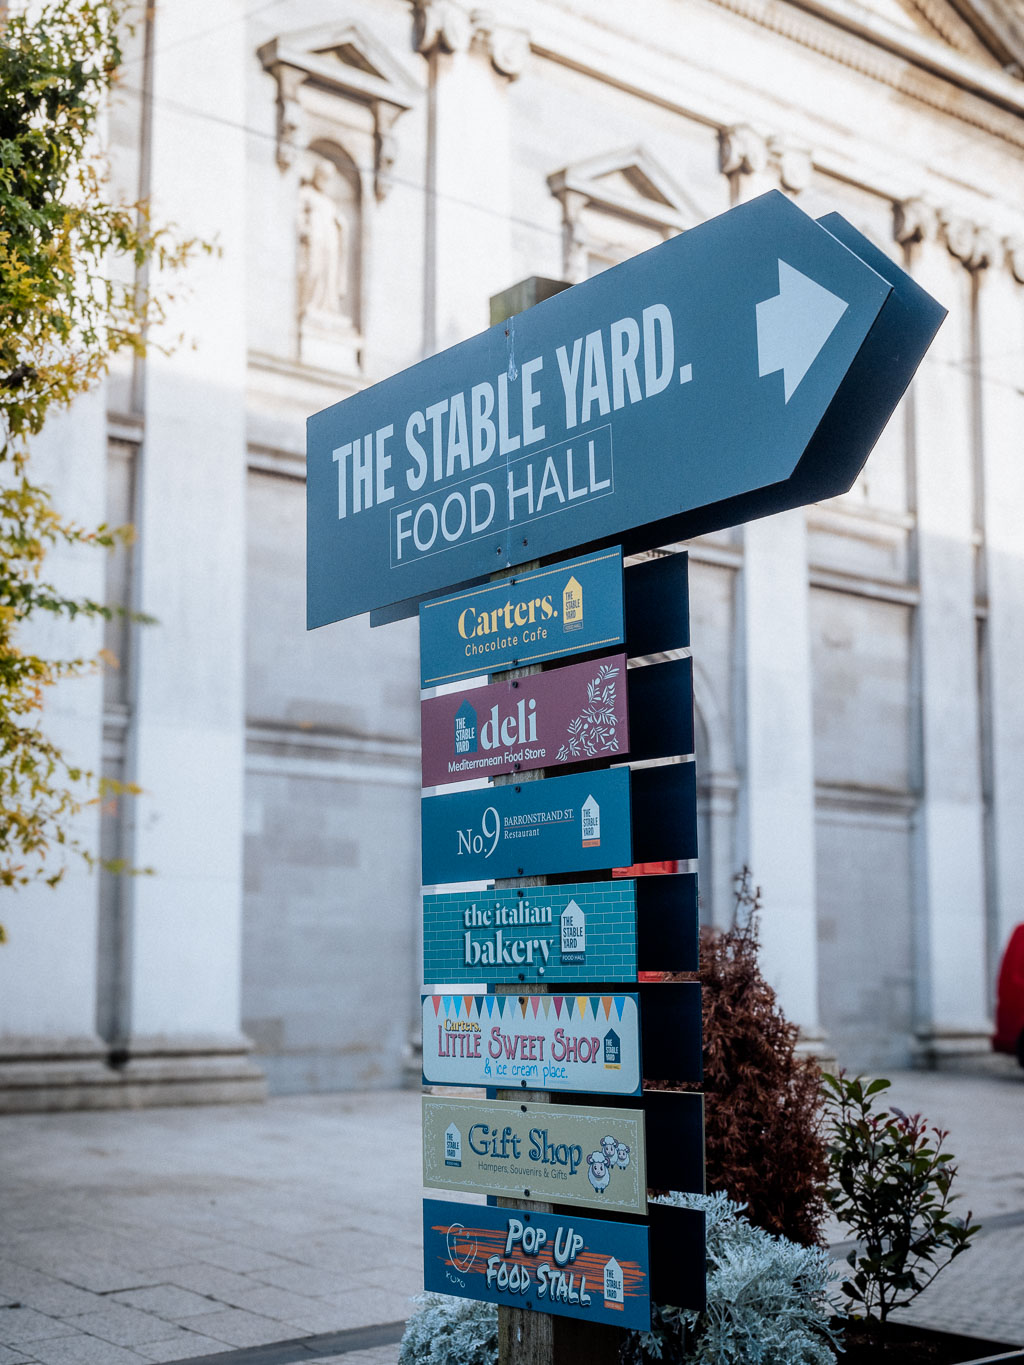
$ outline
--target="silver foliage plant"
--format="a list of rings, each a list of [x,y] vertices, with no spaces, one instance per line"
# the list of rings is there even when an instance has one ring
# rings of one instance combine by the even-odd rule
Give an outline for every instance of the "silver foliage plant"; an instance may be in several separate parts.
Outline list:
[[[496,1365],[498,1358],[498,1335],[497,1312],[494,1304],[427,1292],[412,1301],[419,1306],[408,1321],[400,1346],[398,1365]]]
[[[824,1249],[803,1246],[753,1226],[741,1215],[744,1207],[721,1193],[706,1197],[673,1192],[657,1201],[705,1211],[707,1223],[707,1307],[704,1313],[667,1306],[653,1307],[651,1332],[630,1333],[622,1355],[623,1365],[662,1361],[667,1365],[835,1365],[836,1336],[830,1326],[829,1290],[837,1276]],[[428,1293],[413,1300],[420,1306],[408,1322],[397,1365],[498,1365],[496,1305]]]
[[[656,1201],[705,1211],[707,1231],[707,1306],[704,1313],[661,1305],[652,1312],[652,1332],[633,1334],[622,1358],[631,1365],[655,1359],[676,1365],[835,1365],[837,1339],[830,1325],[829,1290],[837,1276],[824,1249],[801,1245],[757,1228],[741,1215],[744,1207],[722,1193],[706,1196],[672,1193]]]

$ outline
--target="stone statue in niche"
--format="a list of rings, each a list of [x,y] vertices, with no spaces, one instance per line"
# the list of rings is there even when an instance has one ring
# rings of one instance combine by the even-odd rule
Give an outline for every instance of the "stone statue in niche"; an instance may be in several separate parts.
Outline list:
[[[316,314],[325,319],[349,319],[352,311],[347,305],[348,285],[348,227],[339,204],[332,190],[337,173],[333,165],[324,158],[318,158],[309,177],[302,182],[299,192],[298,239],[299,243],[298,298],[299,315]]]

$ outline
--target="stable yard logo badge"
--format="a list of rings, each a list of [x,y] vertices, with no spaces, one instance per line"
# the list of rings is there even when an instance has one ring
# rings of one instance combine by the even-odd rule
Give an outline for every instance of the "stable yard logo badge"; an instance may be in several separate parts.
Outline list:
[[[582,629],[584,624],[583,609],[583,589],[576,577],[572,576],[565,585],[562,596],[563,606],[563,631],[568,632]]]
[[[477,749],[477,713],[467,698],[459,708],[454,719],[454,750],[457,755],[476,753]]]
[[[584,804],[581,811],[582,845],[585,848],[599,847],[601,842],[600,823],[600,807],[591,794]]]
[[[444,1140],[445,1153],[444,1164],[448,1167],[462,1167],[462,1134],[453,1121],[445,1131]]]
[[[578,964],[585,961],[586,945],[586,916],[573,898],[562,913],[560,920],[560,936],[561,942],[560,957],[562,964]]]

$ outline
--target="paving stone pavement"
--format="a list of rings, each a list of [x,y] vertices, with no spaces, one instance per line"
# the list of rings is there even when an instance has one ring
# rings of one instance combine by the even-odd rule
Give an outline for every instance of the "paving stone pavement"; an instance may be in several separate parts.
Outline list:
[[[225,1365],[260,1365],[274,1343],[292,1343],[291,1358],[309,1365],[396,1365],[398,1346],[340,1338],[344,1330],[403,1322],[421,1285],[421,1214],[420,1095],[414,1091],[276,1098],[258,1105],[0,1117],[0,1365],[137,1365],[141,1362],[196,1361],[227,1352]],[[961,1187],[977,1217],[999,1215],[999,1222],[924,1295],[909,1316],[922,1323],[1012,1342],[1024,1340],[1024,1076],[1009,1060],[980,1074],[897,1073],[891,1101],[952,1129],[948,1145],[959,1157]]]
[[[420,1096],[410,1091],[281,1098],[257,1105],[0,1117],[0,1365],[121,1365],[182,1360],[381,1323],[403,1322],[422,1286]],[[335,1355],[304,1354],[305,1361],[344,1359],[347,1365],[394,1365],[397,1345]]]

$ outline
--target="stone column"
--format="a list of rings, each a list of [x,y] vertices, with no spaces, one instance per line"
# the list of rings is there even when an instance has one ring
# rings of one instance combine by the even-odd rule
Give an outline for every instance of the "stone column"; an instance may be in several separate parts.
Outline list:
[[[919,701],[916,778],[921,793],[913,830],[918,1046],[923,1060],[936,1066],[948,1057],[987,1048],[984,874],[974,537],[980,509],[974,475],[974,387],[971,375],[970,283],[964,272],[982,269],[987,262],[974,226],[936,213],[918,201],[908,201],[896,211],[896,236],[907,248],[915,278],[950,311],[920,369],[909,396],[913,480],[916,508],[915,552],[920,601],[916,619],[915,660]]]
[[[0,914],[10,940],[0,947],[0,1112],[70,1108],[99,1102],[116,1079],[103,1062],[105,1050],[96,1032],[96,954],[99,878],[73,853],[64,880],[54,889],[41,884],[3,893]],[[33,441],[33,478],[55,490],[55,506],[66,517],[88,528],[105,520],[106,423],[105,391],[101,388],[75,403],[73,413],[51,415],[43,433]],[[60,683],[46,692],[43,732],[63,749],[69,761],[97,774],[101,770],[102,678],[98,674]],[[73,622],[36,621],[18,637],[23,646],[50,657],[92,657],[103,644],[103,622],[80,619]],[[49,553],[44,574],[68,595],[104,600],[105,552],[89,547],[61,547]],[[89,852],[99,849],[99,808],[88,805],[70,828]]]
[[[746,524],[742,529],[743,563],[737,590],[737,672],[741,785],[738,798],[736,866],[748,865],[763,892],[765,910],[761,920],[762,967],[787,1017],[799,1025],[805,1046],[821,1053],[825,1043],[819,1023],[813,737],[813,692],[810,651],[806,521],[801,508]],[[732,180],[734,202],[743,202],[779,185],[777,176],[769,167],[769,147],[753,129],[731,129],[722,136],[722,167]]]
[[[244,747],[243,640],[245,467],[244,390],[246,366],[244,307],[246,116],[243,0],[227,0],[212,28],[200,0],[180,0],[157,9],[152,82],[153,118],[149,152],[153,219],[217,242],[217,254],[197,257],[173,283],[175,298],[157,341],[184,333],[186,341],[168,358],[154,348],[146,361],[141,396],[143,421],[135,518],[138,534],[134,581],[136,606],[158,622],[135,631],[125,767],[145,793],[128,807],[126,853],[137,867],[153,867],[155,875],[134,877],[125,885],[128,965],[121,1006],[123,1073],[130,1101],[247,1098],[260,1094],[260,1075],[244,1057],[248,1047],[240,1032],[242,790]]]
[[[990,809],[988,826],[989,920],[989,984],[994,982],[999,957],[1014,925],[1022,918],[1021,899],[1024,882],[1024,772],[1024,708],[1021,704],[1021,683],[1024,678],[1024,550],[1020,531],[1024,518],[1024,461],[1021,449],[1024,414],[1024,241],[1011,241],[997,252],[991,268],[983,273],[979,293],[979,347],[983,457],[984,574],[988,606],[987,640],[988,778]]]
[[[511,136],[507,86],[520,75],[530,54],[526,32],[497,22],[488,11],[474,10],[471,15],[453,0],[416,0],[418,50],[426,57],[429,67],[424,330],[424,353],[434,353],[486,328],[489,298],[507,287],[512,277],[510,224],[512,215]]]

